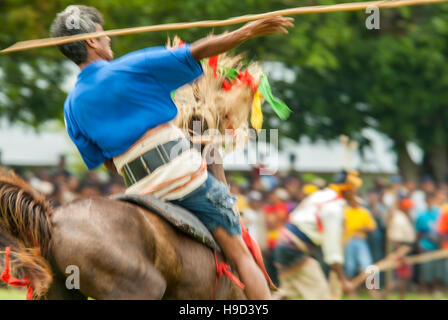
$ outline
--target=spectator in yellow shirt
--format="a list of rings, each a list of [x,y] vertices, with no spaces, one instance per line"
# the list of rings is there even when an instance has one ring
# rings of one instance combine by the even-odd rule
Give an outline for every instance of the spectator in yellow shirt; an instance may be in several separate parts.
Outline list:
[[[345,272],[348,277],[354,277],[360,272],[364,271],[367,267],[373,264],[371,253],[367,241],[367,234],[376,230],[376,223],[367,209],[352,201],[346,208],[344,212],[345,218],[345,234],[344,238],[346,243],[345,248]]]

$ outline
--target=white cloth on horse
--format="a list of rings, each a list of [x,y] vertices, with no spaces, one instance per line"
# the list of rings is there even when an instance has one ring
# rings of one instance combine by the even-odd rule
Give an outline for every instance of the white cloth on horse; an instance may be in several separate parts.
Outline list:
[[[207,180],[207,167],[205,161],[198,150],[192,148],[185,151],[167,163],[159,167],[147,176],[126,189],[126,194],[152,194],[160,199],[167,200],[173,200],[181,198],[192,192]],[[125,164],[130,162],[157,146],[179,138],[186,137],[182,130],[170,123],[167,123],[150,130],[129,149],[123,154],[113,159],[119,173],[121,172]]]

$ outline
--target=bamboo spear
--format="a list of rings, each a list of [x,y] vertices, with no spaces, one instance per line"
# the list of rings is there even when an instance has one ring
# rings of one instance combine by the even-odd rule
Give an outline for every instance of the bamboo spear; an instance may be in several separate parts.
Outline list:
[[[364,10],[370,7],[385,8],[391,8],[440,3],[448,1],[448,0],[388,0],[386,1],[374,1],[351,3],[345,3],[333,5],[324,5],[294,8],[275,11],[262,14],[254,14],[241,16],[223,20],[212,20],[187,23],[176,23],[111,30],[99,32],[87,33],[62,37],[48,38],[18,42],[11,46],[1,51],[0,53],[4,54],[12,52],[59,45],[104,36],[116,36],[158,31],[177,30],[192,28],[202,28],[219,27],[243,23],[260,19],[279,15],[284,16],[318,13],[349,11]]]
[[[379,261],[374,264],[378,269],[378,271],[382,271],[391,269],[392,267],[396,265],[397,260],[398,260],[404,257],[411,249],[409,246],[401,246],[395,251],[386,256],[385,258]],[[363,283],[365,282],[365,281],[369,276],[369,274],[365,272],[362,272],[352,280],[353,286],[357,287]]]
[[[419,264],[435,260],[444,259],[448,258],[448,249],[442,249],[423,253],[411,256],[405,257],[405,255],[409,252],[410,248],[405,246],[398,249],[384,259],[379,261],[374,265],[378,267],[378,271],[382,271],[391,270],[396,268],[400,266],[401,262],[398,260],[404,258],[404,260],[408,265]],[[363,283],[367,278],[370,275],[366,273],[362,273],[353,279],[353,283],[356,287]]]

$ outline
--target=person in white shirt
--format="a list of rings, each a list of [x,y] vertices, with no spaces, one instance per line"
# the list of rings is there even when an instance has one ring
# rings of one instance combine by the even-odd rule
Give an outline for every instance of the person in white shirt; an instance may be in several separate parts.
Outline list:
[[[274,260],[279,273],[280,287],[280,295],[288,299],[301,297],[307,300],[327,299],[331,298],[330,286],[318,261],[320,249],[322,250],[323,260],[337,275],[345,291],[349,292],[353,291],[353,285],[346,278],[343,271],[344,258],[343,243],[344,213],[343,209],[346,204],[346,200],[354,197],[358,188],[362,185],[362,181],[359,177],[357,172],[348,172],[344,171],[337,175],[333,183],[326,188],[309,195],[290,215],[290,220],[283,229],[282,233],[274,252]]]

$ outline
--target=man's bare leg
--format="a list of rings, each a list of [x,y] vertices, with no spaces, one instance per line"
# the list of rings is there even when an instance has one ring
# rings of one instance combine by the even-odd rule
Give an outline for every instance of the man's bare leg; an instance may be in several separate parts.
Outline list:
[[[231,236],[223,227],[219,227],[212,233],[227,258],[235,264],[242,281],[245,286],[245,291],[248,298],[252,300],[264,300],[271,299],[271,297],[267,282],[263,274],[253,258],[241,236]]]
[[[271,299],[271,297],[267,282],[262,272],[249,251],[241,236],[232,236],[223,227],[218,227],[213,233],[214,237],[223,251],[225,256],[231,261],[236,264],[241,279],[245,286],[245,291],[248,298],[254,300],[264,300]],[[213,159],[215,161],[208,161],[208,169],[215,178],[225,184],[227,184],[221,156],[218,150],[212,147],[207,155],[207,160]]]

